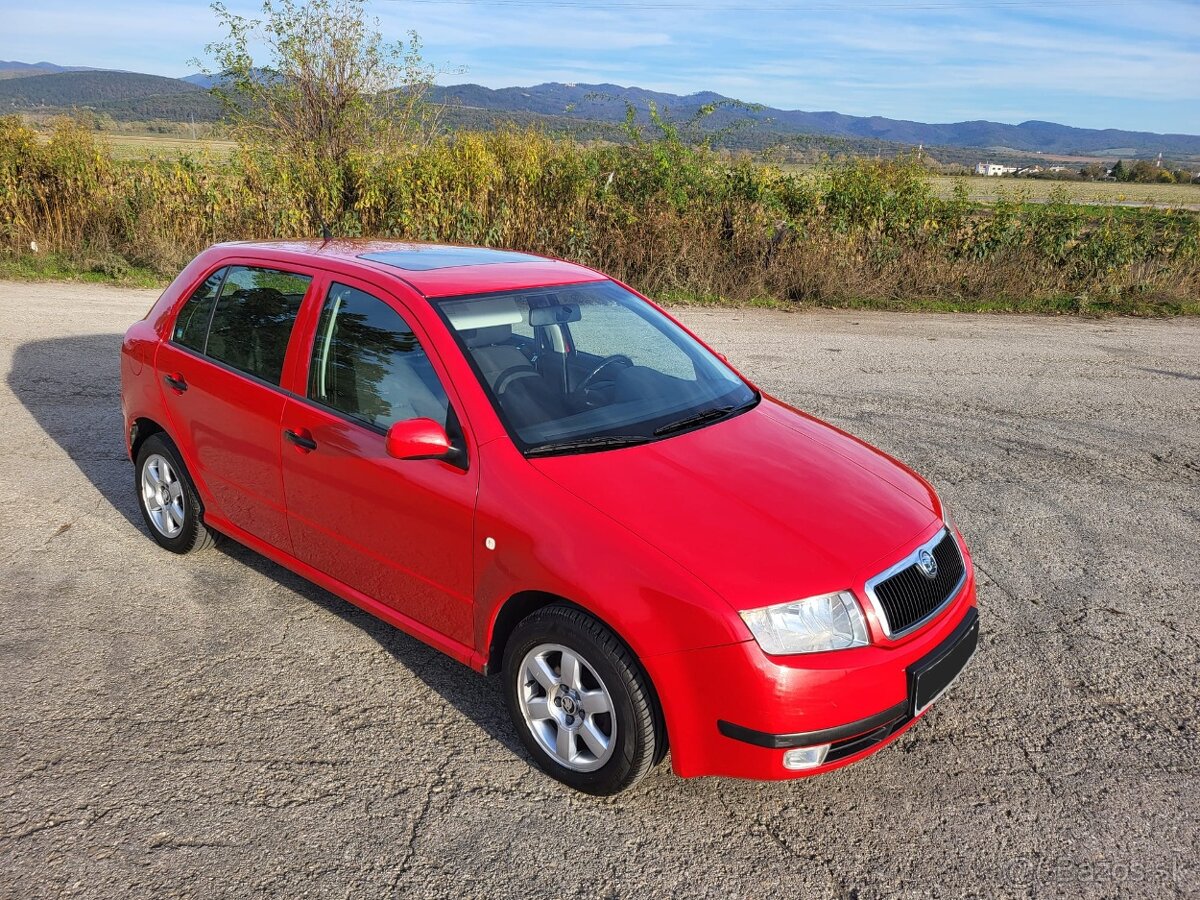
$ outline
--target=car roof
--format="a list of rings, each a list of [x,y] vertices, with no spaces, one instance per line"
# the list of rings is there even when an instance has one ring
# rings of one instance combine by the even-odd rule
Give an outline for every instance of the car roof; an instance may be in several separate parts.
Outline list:
[[[231,251],[262,252],[278,262],[310,262],[316,259],[337,259],[399,279],[426,297],[440,297],[605,280],[605,276],[589,268],[562,260],[527,253],[469,246],[355,239],[335,240],[235,242],[218,245]]]

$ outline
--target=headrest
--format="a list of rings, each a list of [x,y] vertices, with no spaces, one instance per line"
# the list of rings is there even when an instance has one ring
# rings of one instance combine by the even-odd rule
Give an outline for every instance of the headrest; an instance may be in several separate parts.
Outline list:
[[[466,344],[470,348],[478,348],[503,343],[511,337],[512,331],[512,325],[504,324],[463,330],[461,333]]]

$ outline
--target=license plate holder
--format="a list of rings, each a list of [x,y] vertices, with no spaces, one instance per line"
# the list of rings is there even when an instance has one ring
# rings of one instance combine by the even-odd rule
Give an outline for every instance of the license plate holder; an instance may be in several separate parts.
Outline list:
[[[975,653],[978,643],[979,625],[977,612],[972,608],[963,623],[941,644],[928,654],[908,668],[910,714],[915,717],[927,710],[951,685]]]

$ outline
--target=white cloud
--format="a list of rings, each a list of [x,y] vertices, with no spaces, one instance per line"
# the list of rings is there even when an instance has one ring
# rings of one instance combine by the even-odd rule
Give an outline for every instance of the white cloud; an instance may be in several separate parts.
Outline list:
[[[498,86],[556,80],[627,83],[680,93],[711,90],[777,106],[932,120],[1034,117],[1077,124],[1200,132],[1200,105],[1194,96],[1200,73],[1200,6],[1178,0],[1155,0],[1143,3],[1063,0],[1042,6],[969,6],[961,1],[931,0],[909,6],[877,0],[850,0],[844,3],[786,0],[679,0],[614,10],[615,0],[593,8],[578,0],[567,6],[397,0],[370,0],[390,36],[415,28],[424,38],[427,57],[436,64],[467,67],[462,79]],[[138,69],[180,75],[218,30],[206,0],[178,0],[165,4],[112,0],[104,4],[63,1],[18,7],[0,36],[0,57]],[[229,0],[235,10],[255,15],[257,0]],[[791,5],[792,11],[764,11],[763,7]]]

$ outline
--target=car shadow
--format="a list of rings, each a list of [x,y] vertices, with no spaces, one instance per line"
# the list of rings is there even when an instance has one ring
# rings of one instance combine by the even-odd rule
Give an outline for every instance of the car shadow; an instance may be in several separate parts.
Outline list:
[[[254,551],[227,537],[217,543],[217,551],[285,587],[365,633],[405,668],[510,751],[528,761],[528,755],[512,730],[498,678],[483,677],[439,651],[331,593]],[[139,529],[145,530],[145,525],[139,521]]]
[[[15,348],[6,384],[45,434],[59,446],[117,514],[145,534],[145,524],[137,504],[131,464],[125,450],[119,392],[119,352],[122,334],[76,336],[28,342]],[[439,652],[255,552],[227,538],[217,543],[218,551],[295,592],[367,634],[403,666],[507,749],[528,761],[528,756],[511,728],[496,678],[486,679]]]

